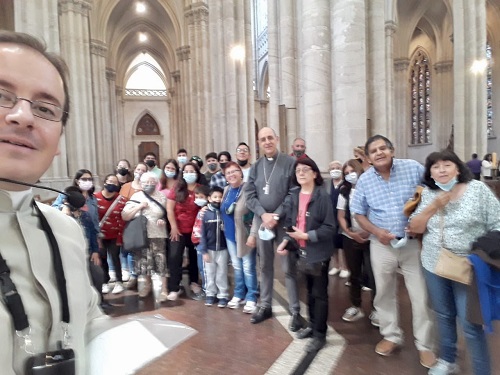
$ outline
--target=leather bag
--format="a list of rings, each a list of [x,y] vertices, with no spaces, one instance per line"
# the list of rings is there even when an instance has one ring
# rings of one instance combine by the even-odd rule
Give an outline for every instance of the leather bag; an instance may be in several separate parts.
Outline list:
[[[467,258],[467,257],[460,256],[455,254],[443,246],[444,226],[444,217],[442,211],[439,212],[440,218],[440,236],[441,246],[437,264],[434,273],[440,276],[457,282],[469,285],[472,279],[472,267]]]
[[[418,205],[421,199],[421,194],[424,188],[423,186],[418,185],[414,193],[413,197],[408,200],[405,204],[403,210],[404,215],[408,217],[414,212]]]
[[[466,257],[460,256],[455,254],[449,250],[445,248],[441,247],[437,265],[436,264],[435,273],[440,276],[457,282],[469,285],[471,284],[472,276],[472,270],[471,265]]]
[[[140,215],[134,218],[127,223],[124,229],[123,236],[123,247],[125,251],[133,252],[142,250],[149,247],[149,241],[147,233],[147,225],[148,219],[141,213]]]

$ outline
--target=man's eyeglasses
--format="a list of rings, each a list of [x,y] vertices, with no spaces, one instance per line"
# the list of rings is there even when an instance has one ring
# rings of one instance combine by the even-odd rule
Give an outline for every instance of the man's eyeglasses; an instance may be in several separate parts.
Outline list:
[[[241,153],[245,154],[250,152],[249,151],[248,149],[241,148],[237,148],[236,151],[237,153]]]
[[[225,175],[229,176],[233,174],[240,172],[238,173],[240,173],[242,172],[238,169],[233,169],[235,170],[231,170],[225,171]]]
[[[61,108],[54,104],[36,100],[33,101],[22,97],[18,97],[13,93],[7,90],[0,88],[0,107],[12,109],[19,101],[19,100],[23,100],[29,102],[31,106],[31,110],[34,116],[47,120],[57,122],[61,121],[63,116],[66,112]]]

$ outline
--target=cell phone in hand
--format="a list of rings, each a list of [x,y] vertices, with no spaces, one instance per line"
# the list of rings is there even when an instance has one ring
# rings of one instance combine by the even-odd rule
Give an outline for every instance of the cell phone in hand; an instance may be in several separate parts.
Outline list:
[[[295,230],[294,231],[293,226],[287,226],[289,227],[284,226],[283,229],[287,232],[294,232]]]

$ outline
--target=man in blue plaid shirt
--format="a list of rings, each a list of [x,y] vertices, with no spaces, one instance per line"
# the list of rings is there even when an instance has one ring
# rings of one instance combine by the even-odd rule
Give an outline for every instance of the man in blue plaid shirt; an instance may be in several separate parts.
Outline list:
[[[433,351],[433,323],[427,304],[427,293],[419,256],[419,243],[405,231],[409,220],[403,213],[403,205],[412,196],[424,173],[424,167],[414,160],[394,158],[394,148],[390,140],[378,134],[368,139],[365,146],[365,153],[373,166],[360,176],[350,207],[351,211],[362,228],[371,233],[371,261],[377,289],[374,304],[377,311],[380,324],[380,332],[384,338],[376,345],[375,352],[383,356],[390,356],[403,342],[404,338],[399,323],[397,296],[397,274],[398,268],[402,270],[412,306],[413,328],[415,344],[420,353],[420,363],[429,369],[436,361]]]

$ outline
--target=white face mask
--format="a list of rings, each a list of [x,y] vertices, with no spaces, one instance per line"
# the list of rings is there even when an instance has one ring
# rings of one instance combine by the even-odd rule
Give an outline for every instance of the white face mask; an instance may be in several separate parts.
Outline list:
[[[330,172],[330,176],[334,179],[339,179],[342,175],[342,171],[340,170],[331,170]]]
[[[177,163],[183,164],[187,163],[187,157],[185,156],[178,156],[177,161],[179,162]]]
[[[202,207],[203,207],[207,204],[207,200],[205,199],[200,198],[196,198],[194,202],[197,206]]]
[[[271,240],[275,238],[275,235],[273,231],[266,228],[261,225],[261,226],[258,231],[259,238],[262,240],[267,241]]]
[[[403,247],[407,244],[407,240],[408,240],[407,236],[405,235],[406,236],[400,239],[399,240],[395,238],[390,241],[391,246],[396,249],[399,248]]]
[[[176,173],[177,172],[167,170],[166,168],[164,171],[166,177],[169,178],[174,178]]]
[[[353,185],[355,185],[358,179],[358,176],[356,172],[352,172],[345,176],[345,180]]]
[[[80,190],[85,191],[86,191],[90,190],[93,186],[93,182],[91,181],[83,181],[79,180],[78,183],[78,187],[79,185]]]

